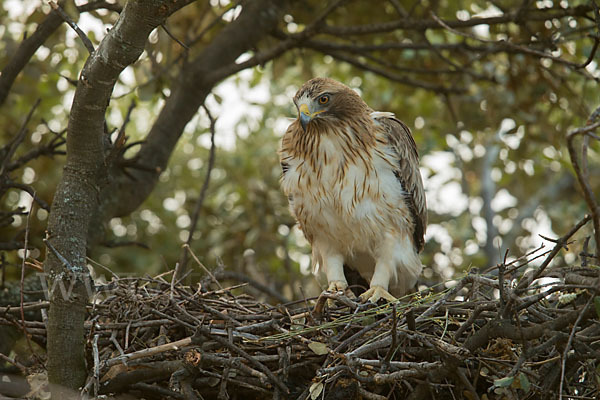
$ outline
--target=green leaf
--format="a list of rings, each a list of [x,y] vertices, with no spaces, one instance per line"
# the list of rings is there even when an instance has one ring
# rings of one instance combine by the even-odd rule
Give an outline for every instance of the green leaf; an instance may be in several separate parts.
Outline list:
[[[318,342],[311,342],[307,345],[312,351],[318,355],[321,355],[328,354],[329,350],[329,348],[324,343]]]
[[[494,387],[506,387],[510,386],[513,382],[515,377],[506,377],[502,378],[494,380]]]
[[[519,381],[519,388],[525,391],[525,393],[528,393],[531,387],[531,385],[526,375],[522,372],[518,375]]]

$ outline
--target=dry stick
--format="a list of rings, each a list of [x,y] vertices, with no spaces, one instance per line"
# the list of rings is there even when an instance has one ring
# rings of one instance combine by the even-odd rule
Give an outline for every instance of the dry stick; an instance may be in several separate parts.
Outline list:
[[[249,284],[249,285],[262,292],[277,299],[281,304],[285,304],[291,301],[285,297],[277,291],[266,285],[262,284],[256,280],[242,273],[237,272],[228,270],[217,271],[217,273],[215,276],[219,279],[230,279]]]
[[[208,270],[191,249],[188,244],[184,244],[183,246],[185,250],[187,250],[197,264],[210,276],[212,280],[216,283],[220,290],[224,290],[224,289],[213,274]]]
[[[49,4],[63,19],[77,34],[81,39],[84,45],[91,55],[95,50],[93,45],[91,41],[87,36],[60,6],[56,2],[52,1],[48,1]]]
[[[179,264],[181,274],[186,272],[188,259],[186,250],[191,251],[189,247],[193,239],[193,235],[196,230],[199,217],[206,195],[209,186],[211,174],[214,167],[216,150],[215,141],[215,130],[216,120],[212,115],[207,107],[204,104],[203,107],[210,121],[211,145],[209,152],[209,158],[205,177],[199,196],[197,200],[192,214],[188,237],[184,246],[184,250],[182,253]],[[222,288],[211,273],[204,268],[217,284]],[[176,275],[172,279],[180,279],[180,275]],[[203,267],[202,263],[198,262],[201,267]]]
[[[24,365],[17,361],[17,360],[5,355],[2,353],[0,353],[0,359],[13,365],[19,369],[23,375],[23,376],[27,376],[27,369]]]
[[[43,238],[45,239],[42,239],[44,243],[53,254],[55,256],[60,260],[63,265],[67,267],[69,271],[74,272],[76,272],[76,270],[70,263],[50,242],[47,238]]]
[[[388,400],[388,397],[376,394],[368,391],[361,387],[358,388],[358,393],[361,397],[362,398],[369,400]]]
[[[22,327],[27,343],[30,353],[34,355],[41,362],[36,353],[34,352],[29,335],[25,326],[24,301],[24,289],[25,267],[25,262],[27,258],[28,254],[28,242],[30,230],[30,217],[35,203],[33,198],[32,200],[31,206],[26,218],[26,225],[24,241],[24,252],[22,260],[21,270],[20,285],[20,307]]]
[[[102,367],[110,367],[117,364],[137,359],[152,356],[168,351],[174,350],[178,350],[182,347],[189,346],[192,342],[192,337],[186,337],[186,338],[173,342],[153,347],[140,350],[139,351],[122,355],[109,359],[102,363]]]
[[[530,283],[534,281],[540,277],[543,272],[560,250],[564,248],[571,236],[572,236],[583,226],[591,219],[591,215],[585,215],[583,219],[578,222],[569,232],[559,239],[554,247],[548,256],[544,261],[540,267],[536,270],[531,279],[521,279],[515,290],[517,292],[521,292],[527,289]]]
[[[466,285],[469,275],[467,275],[453,288],[447,292],[444,296],[437,301],[416,319],[416,322],[420,322],[424,320],[428,317],[436,312],[441,306],[447,302],[447,300],[455,295]]]
[[[94,371],[93,381],[94,385],[94,396],[97,397],[99,392],[99,387],[100,367],[100,363],[98,345],[99,334],[95,334],[93,339],[92,346],[93,351]]]
[[[24,311],[35,311],[43,309],[49,308],[51,302],[47,301],[37,303],[21,306]],[[17,308],[9,306],[4,307],[0,307],[0,314],[16,314],[20,313],[21,308]]]
[[[385,373],[389,368],[390,362],[396,350],[397,344],[397,319],[396,304],[393,302],[392,307],[393,316],[391,333],[392,341],[390,347],[383,361],[380,373]]]
[[[4,154],[4,158],[0,166],[0,177],[7,171],[9,162],[18,147],[23,141],[27,133],[27,126],[33,115],[36,109],[39,105],[42,100],[38,98],[30,110],[24,121],[21,126],[17,134],[14,138],[10,143],[3,147],[3,150],[8,147],[8,151]]]
[[[579,128],[572,131],[567,134],[567,139],[568,149],[572,165],[584,195],[584,198],[590,210],[594,226],[594,235],[596,243],[596,258],[600,264],[600,207],[597,202],[589,183],[588,176],[582,171],[573,143],[575,136],[582,134],[590,136],[594,130],[600,127],[600,120],[596,121],[600,116],[600,106],[589,117],[585,127]],[[587,166],[587,147],[584,143],[582,154],[582,163]],[[600,140],[597,136],[593,135],[595,139]]]
[[[225,339],[218,336],[213,336],[208,328],[202,326],[198,326],[195,336],[199,334],[216,341],[223,346],[236,353],[243,357],[256,367],[266,374],[273,384],[280,388],[285,394],[289,394],[289,389],[263,364],[257,360],[245,351],[239,347]],[[195,337],[194,340],[198,340]]]
[[[561,366],[561,373],[559,389],[559,400],[562,400],[563,396],[563,386],[565,375],[566,363],[569,351],[578,325],[583,317],[586,313],[596,295],[596,289],[588,300],[584,307],[579,314],[577,319],[573,325],[566,345],[563,354]]]

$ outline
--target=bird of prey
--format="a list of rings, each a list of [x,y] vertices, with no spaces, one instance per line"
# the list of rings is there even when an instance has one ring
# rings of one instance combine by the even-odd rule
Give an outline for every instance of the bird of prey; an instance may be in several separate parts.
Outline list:
[[[299,117],[291,123],[282,139],[279,152],[283,173],[281,181],[282,189],[288,197],[291,211],[312,248],[312,265],[315,273],[322,267],[327,277],[329,291],[342,291],[351,296],[344,271],[344,266],[359,273],[371,287],[360,296],[361,300],[376,302],[381,298],[392,301],[410,291],[415,285],[422,269],[419,253],[423,248],[427,217],[426,202],[422,180],[420,175],[416,145],[408,127],[391,113],[373,111],[356,92],[339,82],[328,78],[315,78],[306,82],[293,98]]]

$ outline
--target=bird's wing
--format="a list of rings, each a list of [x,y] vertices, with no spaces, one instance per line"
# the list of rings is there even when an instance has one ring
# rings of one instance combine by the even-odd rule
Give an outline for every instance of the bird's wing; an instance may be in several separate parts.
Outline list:
[[[394,172],[403,189],[406,194],[406,201],[413,217],[414,223],[413,238],[416,249],[420,252],[424,246],[424,236],[427,224],[427,211],[425,193],[421,176],[419,169],[419,159],[416,144],[408,127],[401,121],[393,117],[392,113],[373,113],[372,115],[375,119],[383,128],[388,142],[392,150],[392,154],[395,159],[393,164],[398,167]]]

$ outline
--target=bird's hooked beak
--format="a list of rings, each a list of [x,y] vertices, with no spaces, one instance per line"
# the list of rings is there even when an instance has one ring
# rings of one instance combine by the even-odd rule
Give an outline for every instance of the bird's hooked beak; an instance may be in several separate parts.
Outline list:
[[[318,114],[322,113],[325,110],[322,110],[311,113],[309,107],[306,103],[302,103],[299,107],[299,117],[300,123],[304,131],[305,132],[306,132],[308,123]]]
[[[307,105],[308,104],[301,104],[299,108],[299,117],[300,123],[304,131],[305,132],[306,132],[308,123],[310,122],[313,116],[312,115]]]

